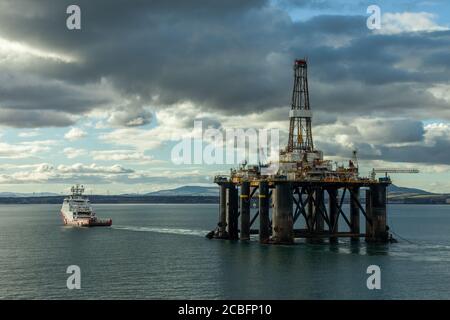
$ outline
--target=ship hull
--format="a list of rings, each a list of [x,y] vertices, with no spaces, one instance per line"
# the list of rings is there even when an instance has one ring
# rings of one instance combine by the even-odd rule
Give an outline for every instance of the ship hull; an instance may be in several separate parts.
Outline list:
[[[107,227],[112,225],[112,219],[102,220],[94,218],[80,218],[75,220],[69,218],[65,216],[63,212],[61,212],[61,217],[64,224],[65,225],[69,226],[82,227]]]

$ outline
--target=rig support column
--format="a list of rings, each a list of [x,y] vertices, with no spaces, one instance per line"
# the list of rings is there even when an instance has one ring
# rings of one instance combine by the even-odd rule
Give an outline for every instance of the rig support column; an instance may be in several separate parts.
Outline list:
[[[366,192],[366,196],[365,200],[366,204],[365,206],[366,216],[366,220],[365,241],[369,242],[373,241],[373,235],[374,225],[375,223],[373,218],[372,209],[372,198],[371,193],[372,195],[372,190],[367,188]]]
[[[374,242],[388,242],[388,234],[386,226],[386,186],[383,184],[377,184],[372,186],[371,187],[371,201],[372,213],[373,231],[373,235],[371,240]]]
[[[318,188],[316,189],[315,190],[315,194],[316,204],[317,204],[314,208],[314,214],[315,224],[316,226],[315,231],[318,233],[322,233],[324,230],[324,219],[322,213],[322,211],[324,207],[324,192],[322,188]]]
[[[240,236],[240,240],[249,240],[250,238],[250,186],[250,182],[245,181],[241,184],[240,207],[241,212],[240,215],[241,221]]]
[[[291,183],[287,182],[282,182],[276,184],[273,195],[273,201],[274,205],[273,214],[273,230],[272,242],[280,244],[289,244],[293,243],[294,238],[293,229],[293,218],[292,214],[293,204]]]
[[[338,232],[339,227],[338,226],[338,220],[337,222],[338,216],[338,189],[334,188],[328,190],[329,194],[329,209],[330,233],[334,233]],[[333,236],[332,235],[329,239],[330,243],[334,243],[338,242],[338,238]]]
[[[259,186],[259,219],[260,223],[259,232],[259,239],[261,243],[267,243],[270,237],[270,233],[269,204],[269,189],[267,181],[260,181]]]
[[[227,225],[227,218],[226,214],[227,208],[227,186],[224,184],[220,184],[219,187],[219,220],[218,225],[217,232],[214,236],[214,237],[219,238],[227,238],[228,236],[226,229]]]
[[[306,202],[307,207],[306,218],[309,226],[309,230],[308,231],[312,233],[314,230],[314,204],[313,197],[315,197],[314,191],[311,189],[309,189],[308,192],[309,197],[307,203]]]
[[[357,202],[359,202],[360,196],[360,188],[358,187],[354,187],[353,186],[352,191],[354,197],[350,197],[350,218],[351,232],[357,234],[361,233],[360,232],[360,210],[358,205]],[[353,242],[357,242],[359,241],[359,237],[352,237],[351,240]]]
[[[234,240],[238,239],[238,192],[235,185],[230,185],[227,190],[228,199],[227,214],[227,219],[228,235],[229,239]]]

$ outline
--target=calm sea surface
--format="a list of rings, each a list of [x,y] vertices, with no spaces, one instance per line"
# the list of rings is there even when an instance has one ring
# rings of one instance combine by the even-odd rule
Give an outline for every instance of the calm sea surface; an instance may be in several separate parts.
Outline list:
[[[391,229],[400,236],[399,243],[383,246],[352,245],[344,239],[338,245],[320,244],[313,245],[300,241],[296,246],[276,246],[260,245],[255,238],[248,243],[208,240],[203,236],[217,224],[217,205],[95,205],[99,217],[112,217],[114,227],[83,229],[62,226],[59,216],[60,205],[0,205],[0,299],[7,299],[175,299],[395,299],[450,298],[450,206],[404,205],[390,205],[388,218]],[[366,286],[366,268],[373,264],[381,266],[381,290],[368,290]],[[69,265],[78,265],[81,269],[81,290],[68,290],[66,286],[66,270]]]

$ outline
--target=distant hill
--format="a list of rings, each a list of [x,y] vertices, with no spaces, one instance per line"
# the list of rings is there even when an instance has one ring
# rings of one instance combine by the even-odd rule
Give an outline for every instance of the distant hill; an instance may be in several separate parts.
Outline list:
[[[145,195],[154,196],[215,196],[219,197],[219,188],[214,186],[210,187],[196,186],[183,186],[174,189],[164,190],[148,193]]]
[[[429,194],[429,195],[433,194],[433,193],[419,189],[414,188],[400,187],[393,184],[388,187],[388,191],[391,195],[393,193],[397,193],[420,194]]]
[[[107,195],[88,195],[92,203],[218,203],[219,190],[218,187],[212,186],[205,187],[201,186],[182,186],[182,187],[166,190],[162,190],[141,195],[137,194]],[[431,193],[420,189],[399,187],[392,184],[388,190],[388,203],[395,203],[424,204],[450,204],[450,194],[441,194]],[[52,204],[61,204],[65,196],[60,195],[53,193],[12,193],[4,192],[0,194],[0,204]],[[365,199],[365,192],[362,191],[360,195],[363,203]],[[325,197],[327,200],[327,193]]]
[[[428,192],[420,189],[399,187],[394,185],[391,185],[388,190],[388,199],[389,203],[397,203],[420,204],[450,204],[450,194],[441,194]]]
[[[128,197],[153,196],[214,196],[219,196],[219,191],[218,187],[214,186],[182,186],[177,188],[161,190],[154,192],[147,193],[142,195],[136,194],[122,194],[116,196],[123,197],[121,196]],[[0,192],[0,197],[6,198],[10,198],[39,197],[46,197],[61,196],[61,194],[46,192],[27,193],[7,192]],[[394,185],[390,185],[388,189],[390,195],[399,194],[431,195],[434,194],[420,189],[412,188],[401,187]]]
[[[218,187],[213,186],[209,187],[197,186],[183,186],[178,188],[158,191],[145,194],[147,195],[158,196],[218,196]],[[427,195],[431,195],[434,193],[429,192],[419,189],[414,188],[400,187],[392,184],[388,188],[389,194],[408,194]]]
[[[209,196],[149,196],[141,195],[137,196],[97,195],[93,195],[89,196],[91,203],[97,204],[102,203],[106,204],[145,203],[157,203],[166,204],[191,203],[196,204],[211,203],[218,204],[218,198],[214,196],[213,197]],[[65,196],[52,196],[46,197],[42,196],[40,197],[0,197],[0,204],[56,204],[61,205]]]
[[[59,196],[59,194],[55,193],[46,192],[28,193],[24,193],[4,192],[0,192],[0,197],[16,198],[29,197],[44,197]]]
[[[425,191],[420,189],[414,188],[401,187],[394,185],[390,185],[388,188],[388,199],[389,203],[399,203],[422,204],[440,204],[449,203],[450,195],[446,194],[438,194]],[[167,190],[161,190],[156,192],[148,193],[147,196],[154,196],[155,198],[164,197],[176,199],[178,197],[183,197],[187,199],[191,197],[198,197],[199,201],[203,197],[208,198],[208,202],[218,196],[218,187],[187,186],[183,186],[178,188]],[[365,199],[365,192],[362,191],[360,195],[363,203]],[[325,194],[325,198],[327,199],[327,194]],[[348,198],[344,201],[347,202]]]

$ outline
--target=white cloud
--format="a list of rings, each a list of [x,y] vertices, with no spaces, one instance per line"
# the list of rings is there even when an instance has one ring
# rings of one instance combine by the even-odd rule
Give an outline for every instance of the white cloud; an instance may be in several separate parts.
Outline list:
[[[109,125],[116,126],[135,127],[144,125],[150,123],[152,118],[152,115],[150,111],[138,104],[139,100],[135,102],[126,104],[125,106],[116,108],[116,109],[110,112],[110,115],[107,121]]]
[[[83,149],[77,149],[70,147],[63,149],[63,152],[66,156],[67,158],[71,159],[79,157],[84,155],[87,154],[87,151]]]
[[[81,163],[77,163],[69,166],[63,165],[59,165],[57,168],[58,171],[62,173],[93,173],[114,174],[131,173],[135,170],[125,168],[118,164],[110,166],[99,166],[94,163],[90,165],[86,165]]]
[[[127,146],[133,147],[141,152],[158,148],[168,141],[176,141],[190,135],[192,131],[194,123],[194,119],[203,117],[207,115],[191,103],[187,102],[164,108],[156,112],[157,126],[149,129],[133,128],[124,128],[116,129],[111,132],[101,135],[100,139],[106,142],[114,145]]]
[[[18,135],[19,137],[24,138],[29,138],[38,136],[40,133],[39,131],[33,130],[32,131],[28,131],[20,132]]]
[[[91,154],[94,160],[103,161],[127,161],[140,163],[144,164],[157,163],[164,163],[164,161],[159,160],[155,160],[152,156],[148,156],[141,152],[133,150],[102,150],[100,151],[92,151]]]
[[[39,141],[40,140],[36,141],[24,142],[15,144],[11,144],[3,142],[0,142],[0,158],[20,159],[38,156],[41,153],[49,151],[52,147],[58,143],[54,140],[45,140]]]
[[[9,173],[0,174],[0,184],[44,183],[72,183],[76,182],[80,179],[93,183],[104,183],[114,181],[115,177],[124,175],[126,176],[134,173],[134,171],[123,167],[117,164],[110,166],[99,166],[95,164],[86,165],[79,163],[68,166],[64,165],[54,166],[47,163],[42,163],[28,166],[16,166],[15,169],[19,169],[20,171]],[[5,168],[12,171],[14,169],[14,165],[7,165]]]
[[[425,143],[430,146],[431,146],[435,145],[437,140],[445,140],[450,141],[450,124],[448,123],[430,123],[425,126]]]
[[[174,183],[181,184],[210,181],[211,177],[205,175],[204,171],[194,170],[186,170],[178,171],[159,168],[151,171],[136,171],[129,169],[117,164],[109,166],[101,166],[94,164],[85,164],[79,163],[71,165],[61,165],[55,166],[48,163],[42,163],[33,165],[0,165],[0,170],[17,170],[19,171],[0,174],[0,184],[27,184],[40,183],[67,184],[80,183],[92,185],[117,183],[128,184],[145,184],[152,183],[163,184]]]
[[[37,48],[24,43],[17,42],[11,41],[0,37],[0,62],[5,62],[9,63],[14,62],[23,62],[33,58],[48,59],[52,60],[56,62],[71,63],[77,61],[74,57]]]
[[[111,144],[116,145],[133,147],[141,152],[158,148],[170,141],[178,141],[186,137],[191,137],[193,132],[195,120],[201,120],[203,124],[203,131],[211,127],[224,129],[223,134],[226,128],[253,128],[257,129],[262,128],[266,129],[275,128],[286,131],[288,124],[288,114],[289,110],[286,106],[284,113],[280,115],[280,109],[274,109],[242,116],[241,115],[229,116],[215,113],[205,112],[199,107],[187,102],[185,102],[156,111],[157,126],[151,129],[131,128],[126,128],[116,129],[111,132],[100,135],[100,139]]]
[[[424,129],[421,122],[407,119],[361,118],[352,118],[342,119],[333,124],[318,125],[313,128],[313,133],[315,140],[319,141],[328,142],[333,141],[345,147],[350,149],[355,147],[357,141],[372,144],[396,144],[415,143],[423,141]]]
[[[437,84],[427,90],[429,92],[436,98],[438,99],[442,99],[449,103],[450,103],[450,84]]]
[[[450,29],[446,26],[441,26],[435,22],[436,16],[433,14],[426,12],[404,12],[400,13],[383,13],[381,21],[381,29],[376,30],[376,33],[383,34],[397,34],[407,32],[428,32],[448,30]]]
[[[67,139],[71,141],[77,140],[83,138],[87,136],[87,133],[81,129],[77,128],[73,127],[75,128],[72,128],[63,136]]]

